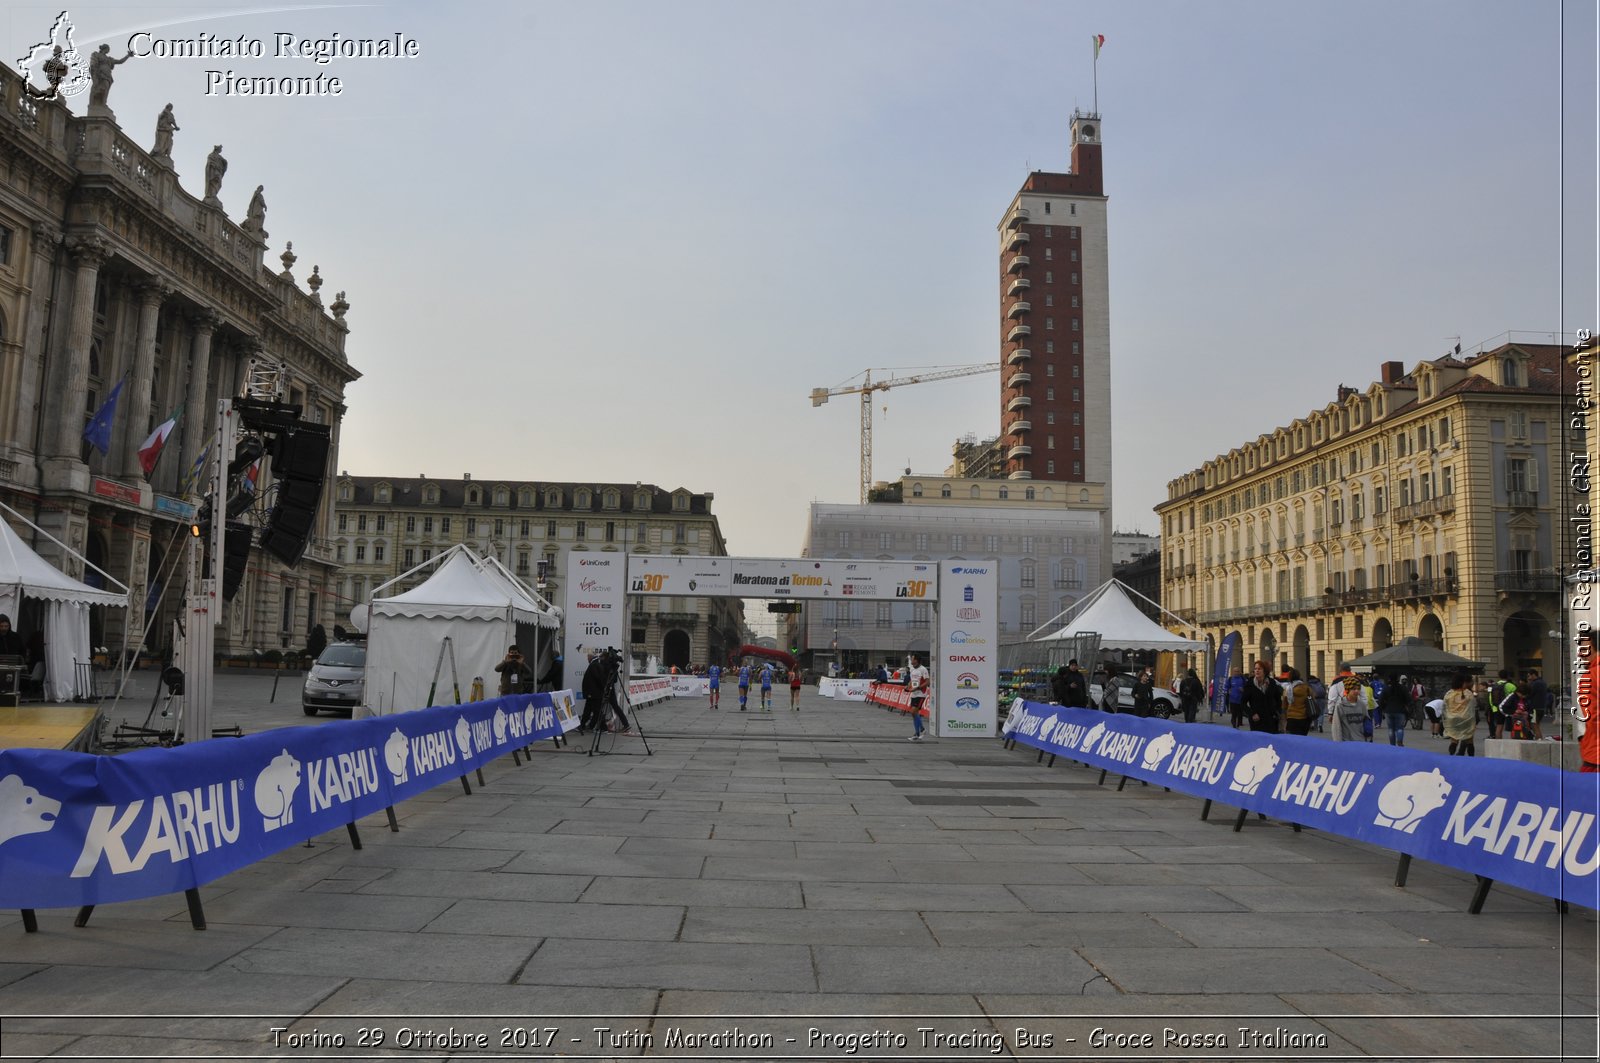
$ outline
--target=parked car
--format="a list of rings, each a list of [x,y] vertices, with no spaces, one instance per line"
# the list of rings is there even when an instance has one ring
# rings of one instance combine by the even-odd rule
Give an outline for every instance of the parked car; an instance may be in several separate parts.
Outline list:
[[[1180,700],[1177,694],[1170,690],[1157,685],[1152,687],[1152,715],[1165,719],[1179,712]],[[1134,673],[1121,673],[1111,677],[1117,689],[1117,713],[1132,713],[1134,706],[1132,689],[1138,679]],[[1092,706],[1104,708],[1105,692],[1100,683],[1090,685],[1090,698]]]
[[[306,676],[302,693],[302,705],[305,716],[314,716],[323,708],[351,714],[356,706],[363,701],[366,644],[357,642],[335,642],[328,645],[319,656]]]

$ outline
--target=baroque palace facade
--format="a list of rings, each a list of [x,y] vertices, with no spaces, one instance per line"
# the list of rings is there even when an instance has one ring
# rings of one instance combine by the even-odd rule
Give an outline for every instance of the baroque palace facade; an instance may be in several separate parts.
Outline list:
[[[1169,482],[1168,500],[1155,508],[1162,522],[1162,604],[1201,626],[1213,651],[1230,632],[1241,636],[1244,671],[1257,659],[1327,678],[1344,662],[1412,636],[1490,667],[1561,669],[1562,561],[1568,548],[1569,478],[1566,474],[1564,438],[1571,387],[1570,349],[1559,345],[1510,342],[1465,359],[1453,355],[1418,363],[1408,374],[1400,362],[1384,363],[1380,380],[1361,390],[1341,387],[1338,400]]]
[[[90,631],[95,642],[115,648],[123,644],[125,624],[150,625],[149,648],[165,647],[184,592],[182,560],[195,498],[180,498],[180,485],[212,437],[218,399],[239,394],[251,361],[282,364],[285,400],[304,405],[304,418],[332,426],[328,471],[335,469],[345,386],[359,377],[345,356],[347,304],[342,294],[324,307],[315,270],[303,290],[291,272],[295,257],[286,250],[281,272],[267,268],[264,205],[256,201],[242,225],[230,219],[217,195],[221,173],[208,176],[205,199],[183,189],[170,159],[171,132],[159,133],[153,153],[132,142],[105,103],[90,102],[81,116],[60,100],[34,99],[13,69],[0,71],[0,498],[134,591],[133,610],[96,610]],[[313,624],[332,621],[336,569],[330,537],[332,508],[325,491],[306,557],[291,571],[254,549],[239,596],[229,603],[216,645],[220,652],[300,648]],[[26,542],[68,574],[97,585],[104,578],[27,527],[16,528]],[[181,407],[185,412],[149,478],[140,466],[138,448],[154,428]],[[85,442],[85,427],[120,382],[109,453],[103,455]]]
[[[338,590],[340,623],[347,622],[351,606],[367,602],[374,592],[459,543],[496,559],[565,611],[570,554],[588,551],[727,556],[726,541],[711,507],[714,495],[642,484],[530,481],[475,481],[469,474],[457,479],[339,475],[334,491],[337,509],[332,555],[342,569]],[[722,662],[744,639],[742,603],[735,598],[635,598],[630,606],[632,650],[659,657],[664,667]],[[384,597],[409,589],[433,574],[431,567],[386,587]]]

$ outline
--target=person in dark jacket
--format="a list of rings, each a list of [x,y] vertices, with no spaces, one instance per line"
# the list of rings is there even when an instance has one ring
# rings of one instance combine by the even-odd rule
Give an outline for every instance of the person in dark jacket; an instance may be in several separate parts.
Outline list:
[[[1077,660],[1073,659],[1063,668],[1059,669],[1052,682],[1052,694],[1057,702],[1066,707],[1088,707],[1088,685],[1083,673],[1079,670]]]
[[[1146,668],[1139,675],[1132,688],[1133,711],[1136,716],[1143,718],[1151,717],[1153,704],[1153,677],[1150,669]]]
[[[1266,662],[1258,660],[1254,666],[1251,678],[1246,682],[1243,694],[1244,715],[1249,721],[1250,730],[1274,733],[1279,732],[1282,707],[1282,689],[1276,680],[1268,674]]]
[[[1378,701],[1378,708],[1386,720],[1389,731],[1389,740],[1391,745],[1403,746],[1411,701],[1411,682],[1407,676],[1402,675],[1386,684]]]
[[[1178,690],[1180,701],[1180,707],[1186,723],[1194,723],[1198,707],[1205,698],[1205,688],[1201,683],[1195,670],[1191,667],[1180,682]]]
[[[1245,690],[1247,683],[1246,677],[1239,673],[1235,673],[1227,679],[1226,684],[1227,701],[1230,709],[1231,724],[1235,729],[1244,725],[1246,717],[1245,706]]]

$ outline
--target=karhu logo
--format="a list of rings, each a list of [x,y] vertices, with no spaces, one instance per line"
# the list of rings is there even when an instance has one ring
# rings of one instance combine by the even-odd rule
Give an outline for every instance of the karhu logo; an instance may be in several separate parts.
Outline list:
[[[271,831],[293,823],[293,797],[301,782],[301,763],[285,750],[273,759],[257,778],[254,790],[254,797],[257,809],[263,817],[263,831]]]
[[[1410,834],[1414,833],[1418,824],[1431,812],[1443,806],[1452,788],[1436,767],[1430,772],[1416,772],[1394,778],[1380,792],[1377,799],[1378,812],[1374,820],[1375,824]]]
[[[1155,770],[1160,764],[1176,747],[1177,743],[1175,737],[1169,732],[1164,732],[1155,738],[1146,746],[1142,757],[1141,766],[1147,770]]]
[[[26,784],[19,775],[12,774],[0,779],[0,844],[23,835],[47,832],[54,826],[61,807],[60,801],[43,796],[38,790]]]
[[[456,742],[464,756],[471,756],[472,750],[471,727],[467,720],[463,717],[458,720],[455,730],[455,736]]]
[[[1275,748],[1268,745],[1252,751],[1241,757],[1234,768],[1230,789],[1249,795],[1255,795],[1261,784],[1278,766],[1280,758]]]
[[[398,728],[391,733],[385,744],[384,751],[386,765],[396,783],[405,783],[410,779],[407,767],[410,748],[408,738]]]

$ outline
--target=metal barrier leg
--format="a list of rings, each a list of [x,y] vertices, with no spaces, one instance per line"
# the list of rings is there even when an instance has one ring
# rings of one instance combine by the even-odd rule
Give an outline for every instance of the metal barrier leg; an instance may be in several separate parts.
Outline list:
[[[1477,885],[1474,891],[1469,908],[1469,914],[1480,914],[1487,896],[1493,884],[1493,880],[1477,874]]]
[[[469,783],[467,777],[464,775],[459,778],[464,790],[467,795],[471,795],[472,791]]]
[[[1246,820],[1248,815],[1248,811],[1241,808],[1238,813],[1233,826],[1233,831],[1237,833],[1241,831],[1242,827]]]
[[[1119,783],[1116,789],[1118,792],[1122,792],[1129,778],[1124,774],[1120,779]]]
[[[486,785],[481,768],[476,769],[477,780],[480,787],[484,787]]]
[[[1102,768],[1096,784],[1097,786],[1103,784],[1108,773],[1107,769]]]
[[[1200,819],[1207,822],[1212,805],[1212,799],[1206,798],[1204,802]]]
[[[201,903],[199,892],[197,888],[190,888],[185,891],[185,897],[188,907],[192,925],[195,930],[205,930],[207,926]]]
[[[80,908],[74,920],[74,926],[77,928],[82,928],[86,926],[95,907],[94,905],[85,905]]]
[[[1398,888],[1405,888],[1411,860],[1411,855],[1407,853],[1402,853],[1399,858],[1394,885]]]
[[[385,809],[388,821],[389,829],[393,832],[398,833],[399,829],[393,806],[390,806]]]
[[[38,924],[35,910],[30,908],[25,908],[20,910],[20,914],[23,922],[24,931],[27,933],[38,933]]]
[[[359,850],[363,848],[360,836],[355,822],[347,823],[347,829],[353,850]]]

